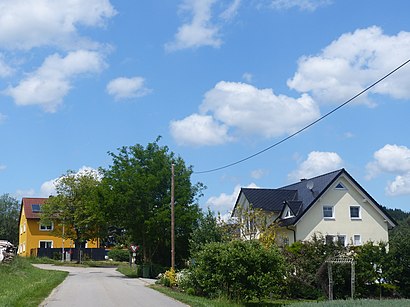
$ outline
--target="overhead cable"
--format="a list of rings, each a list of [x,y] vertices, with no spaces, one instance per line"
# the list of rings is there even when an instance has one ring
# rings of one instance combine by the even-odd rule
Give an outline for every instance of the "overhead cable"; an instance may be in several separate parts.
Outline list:
[[[231,167],[246,161],[259,155],[279,145],[292,138],[316,124],[337,111],[351,102],[393,74],[402,68],[410,62],[410,59],[407,60],[388,73],[364,89],[346,101],[314,121],[286,137],[275,143],[253,154],[241,159],[231,163],[222,166],[207,170],[201,171],[194,171],[193,174],[202,174],[214,172]]]

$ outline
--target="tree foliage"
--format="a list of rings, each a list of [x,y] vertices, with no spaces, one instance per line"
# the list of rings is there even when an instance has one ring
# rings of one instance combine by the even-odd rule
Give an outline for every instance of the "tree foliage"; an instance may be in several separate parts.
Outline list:
[[[198,224],[193,230],[189,241],[190,253],[192,254],[197,252],[203,248],[207,243],[216,242],[225,242],[229,240],[227,237],[225,229],[223,224],[218,223],[218,219],[208,207],[206,213],[202,212],[198,220]]]
[[[76,173],[69,171],[58,179],[56,185],[56,191],[57,195],[49,198],[42,207],[41,222],[47,224],[53,222],[54,226],[53,235],[65,238],[71,239],[75,242],[76,246],[80,246],[80,243],[89,240],[99,238],[105,233],[106,225],[101,199],[100,182],[97,174],[92,171],[86,170],[80,173]]]
[[[200,250],[194,254],[194,264],[191,269],[190,277],[192,286],[196,293],[206,296],[213,297],[223,296],[238,301],[256,299],[262,299],[274,295],[279,296],[285,273],[285,269],[284,260],[280,252],[275,247],[265,248],[258,240],[246,241],[241,241],[235,240],[227,243],[216,242],[207,244]]]
[[[201,183],[191,184],[190,177],[192,173],[192,168],[186,166],[184,160],[173,153],[165,146],[158,146],[159,139],[145,147],[138,144],[133,146],[120,148],[117,153],[110,152],[113,164],[103,171],[104,178],[103,183],[106,193],[106,209],[113,223],[117,226],[125,229],[131,242],[142,246],[143,259],[146,263],[154,261],[169,266],[170,252],[170,208],[171,166],[173,162],[175,171],[175,239],[176,261],[180,263],[188,257],[188,240],[199,215],[199,209],[197,201],[201,194],[204,187]]]
[[[0,198],[0,240],[6,240],[10,242],[15,245],[19,244],[18,243],[19,205],[18,201],[14,198],[7,194],[3,194]]]

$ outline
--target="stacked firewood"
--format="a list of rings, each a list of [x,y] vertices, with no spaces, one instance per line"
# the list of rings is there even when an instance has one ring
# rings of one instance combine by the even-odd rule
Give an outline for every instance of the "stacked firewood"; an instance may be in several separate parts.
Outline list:
[[[15,255],[15,248],[13,244],[7,241],[1,240],[0,241],[0,263],[8,263],[12,261]]]

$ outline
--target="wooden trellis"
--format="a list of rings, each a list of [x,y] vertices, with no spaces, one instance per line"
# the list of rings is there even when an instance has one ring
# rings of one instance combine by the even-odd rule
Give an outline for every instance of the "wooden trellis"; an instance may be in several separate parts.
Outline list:
[[[334,286],[332,267],[333,264],[350,264],[351,266],[351,298],[354,299],[355,285],[355,262],[353,258],[345,256],[338,256],[325,261],[326,262],[328,266],[329,288],[329,300],[333,300],[333,284]]]

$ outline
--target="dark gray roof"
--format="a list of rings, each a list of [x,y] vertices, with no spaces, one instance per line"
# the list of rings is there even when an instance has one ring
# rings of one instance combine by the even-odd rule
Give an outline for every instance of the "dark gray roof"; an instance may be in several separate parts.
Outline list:
[[[241,191],[245,196],[251,205],[255,208],[262,209],[268,211],[279,212],[282,210],[284,201],[297,199],[297,190],[273,189],[247,188],[242,188]]]
[[[304,179],[296,183],[292,184],[276,189],[241,188],[241,191],[253,207],[262,209],[267,211],[271,211],[281,213],[284,208],[284,204],[287,204],[294,214],[295,217],[280,220],[279,223],[283,226],[294,225],[304,214],[340,176],[343,174],[350,178],[367,197],[391,220],[393,224],[397,224],[379,204],[352,178],[345,169],[340,169],[335,171],[308,179]],[[239,196],[234,209],[234,211],[239,200]]]

